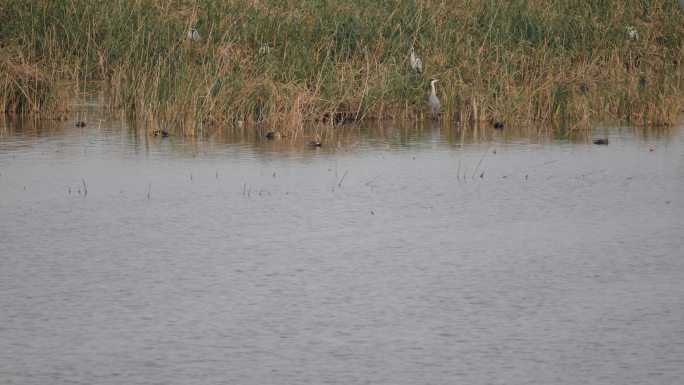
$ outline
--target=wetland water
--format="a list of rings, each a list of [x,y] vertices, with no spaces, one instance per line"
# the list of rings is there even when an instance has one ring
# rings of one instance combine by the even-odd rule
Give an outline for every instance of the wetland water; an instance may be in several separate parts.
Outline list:
[[[620,127],[590,131],[584,139],[487,128],[461,143],[459,130],[445,126],[360,128],[311,149],[302,142],[268,141],[242,131],[204,139],[146,138],[115,122],[90,123],[84,128],[44,122],[21,124],[0,119],[0,384],[680,384],[684,375],[684,135],[682,127],[657,131]],[[608,147],[590,144],[595,137],[609,137]]]

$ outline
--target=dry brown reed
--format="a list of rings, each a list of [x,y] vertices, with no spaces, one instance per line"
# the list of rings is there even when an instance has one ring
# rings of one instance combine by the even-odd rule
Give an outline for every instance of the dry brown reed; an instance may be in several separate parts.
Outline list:
[[[501,121],[514,125],[562,121],[577,129],[591,127],[597,120],[614,119],[647,125],[675,124],[682,106],[682,62],[684,58],[684,17],[673,2],[662,0],[636,2],[563,0],[501,1],[462,0],[457,4],[444,0],[421,0],[414,2],[356,0],[351,2],[254,0],[250,1],[195,0],[182,2],[142,0],[132,1],[76,0],[69,2],[7,0],[4,12],[0,13],[0,111],[64,117],[74,99],[90,86],[105,91],[110,110],[124,113],[150,132],[164,127],[186,136],[194,136],[202,130],[246,124],[297,138],[308,121],[328,127],[361,120],[386,119],[425,120],[429,77],[439,77],[438,92],[443,107],[441,119],[467,125]],[[414,45],[427,70],[421,75],[408,66],[407,52]],[[639,31],[640,39],[630,40],[624,29],[631,24]],[[202,38],[195,40],[187,38],[189,28],[196,28]]]

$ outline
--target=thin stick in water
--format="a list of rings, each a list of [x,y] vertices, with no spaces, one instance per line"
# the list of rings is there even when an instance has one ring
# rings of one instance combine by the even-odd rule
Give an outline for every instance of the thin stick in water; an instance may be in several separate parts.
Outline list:
[[[482,157],[481,158],[471,176],[471,178],[473,178],[479,167],[484,157],[487,153],[490,146],[491,146],[491,142],[487,147],[483,153]]]
[[[364,185],[368,186],[369,184],[377,179],[382,175],[380,174],[378,175],[365,183]]]
[[[341,187],[341,185],[346,175],[347,175],[348,169],[347,169],[343,175],[339,183],[338,182],[338,187]]]
[[[460,174],[459,176],[460,172],[461,164],[461,159],[459,158],[458,166],[457,175],[457,180],[461,179],[460,178]]]
[[[558,159],[554,159],[556,160],[549,161],[538,165],[532,166],[529,168],[534,168],[543,166],[554,163],[560,160]]]

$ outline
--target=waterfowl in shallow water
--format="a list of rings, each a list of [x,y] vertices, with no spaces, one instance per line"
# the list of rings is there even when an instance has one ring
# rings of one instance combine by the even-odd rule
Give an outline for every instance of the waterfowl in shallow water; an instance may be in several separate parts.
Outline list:
[[[308,145],[312,147],[321,147],[322,143],[320,141],[316,140],[308,142]]]
[[[81,121],[79,121],[76,123],[76,127],[83,128],[81,127],[85,127],[85,122]]]
[[[164,130],[157,130],[153,132],[153,135],[156,137],[168,137],[169,135],[168,131]]]
[[[504,128],[504,124],[502,122],[496,121],[495,121],[493,125],[494,125],[494,128],[498,130],[502,130]]]
[[[594,144],[601,145],[608,145],[609,143],[608,139],[597,139],[593,141]]]
[[[436,94],[435,84],[438,80],[434,78],[432,78],[430,83],[431,87],[431,94],[428,101],[430,108],[432,117],[435,118],[437,117],[439,112],[441,108],[441,104],[439,99]]]
[[[219,124],[219,121],[215,118],[212,116],[206,116],[202,118],[201,123],[204,125],[211,126]]]

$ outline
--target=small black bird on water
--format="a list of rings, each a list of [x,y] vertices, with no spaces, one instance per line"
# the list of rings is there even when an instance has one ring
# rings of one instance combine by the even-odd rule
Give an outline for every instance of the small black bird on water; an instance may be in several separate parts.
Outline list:
[[[597,139],[593,141],[594,144],[601,145],[608,145],[609,143],[608,139]]]
[[[83,128],[81,127],[85,127],[85,122],[81,121],[79,121],[76,123],[76,127]]]
[[[309,144],[309,146],[314,147],[321,147],[322,143],[320,141],[314,140],[316,141],[311,141],[307,144]]]
[[[153,132],[153,133],[155,137],[168,137],[169,135],[168,131],[164,130],[157,130]]]
[[[500,130],[502,130],[504,128],[504,124],[501,122],[496,121],[495,123],[494,121],[494,128]]]

